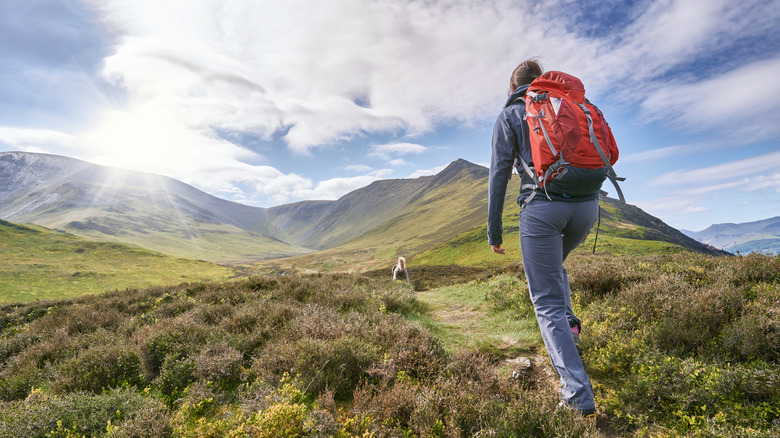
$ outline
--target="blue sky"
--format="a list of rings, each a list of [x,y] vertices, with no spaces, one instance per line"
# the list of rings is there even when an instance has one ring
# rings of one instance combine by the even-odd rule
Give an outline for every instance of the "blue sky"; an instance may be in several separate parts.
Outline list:
[[[589,96],[606,114],[622,152],[615,171],[628,179],[621,185],[628,201],[678,229],[700,230],[714,223],[748,222],[780,215],[780,1],[669,0],[645,1],[375,0],[131,0],[0,0],[0,151],[26,151],[58,154],[102,164],[169,175],[222,198],[264,207],[309,199],[334,199],[378,179],[414,177],[436,173],[458,157],[483,165],[489,162],[492,126],[505,100],[511,70],[526,58],[538,56],[547,70],[563,70],[582,78]]]

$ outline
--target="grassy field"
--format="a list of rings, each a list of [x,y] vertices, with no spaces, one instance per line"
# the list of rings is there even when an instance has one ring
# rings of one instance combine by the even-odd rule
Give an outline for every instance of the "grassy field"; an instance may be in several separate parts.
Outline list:
[[[509,437],[589,436],[664,437],[777,437],[780,420],[780,324],[780,257],[752,256],[717,258],[682,252],[650,255],[573,254],[567,262],[576,313],[583,319],[583,358],[594,385],[599,413],[597,434],[591,433],[571,411],[557,409],[556,379],[546,363],[519,265],[415,267],[412,285],[390,281],[384,269],[358,274],[328,274],[259,276],[219,283],[197,283],[123,291],[64,300],[0,306],[0,435],[12,437],[138,436],[153,437],[307,437],[486,436]],[[511,380],[511,359],[522,355],[533,359],[532,367]]]
[[[144,288],[155,285],[171,285],[184,282],[223,281],[235,276],[232,269],[205,262],[173,257],[127,245],[101,242],[94,242],[31,225],[18,225],[0,221],[0,302],[28,302],[34,300],[64,299],[83,295],[130,288]]]

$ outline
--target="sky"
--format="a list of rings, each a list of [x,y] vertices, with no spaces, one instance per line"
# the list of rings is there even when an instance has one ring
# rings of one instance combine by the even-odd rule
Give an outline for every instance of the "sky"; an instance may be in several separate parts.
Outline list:
[[[379,179],[431,176],[459,158],[488,166],[493,125],[505,101],[511,72],[521,61],[536,56],[547,70],[563,70],[582,79],[588,97],[605,113],[621,151],[616,167],[627,202],[677,228],[698,231],[712,224],[750,222],[780,215],[780,7],[780,0],[537,1],[507,0],[59,0],[0,0],[0,150],[58,154],[104,165],[168,175],[224,199],[262,207],[316,199],[335,199]],[[608,181],[603,189],[617,196]]]

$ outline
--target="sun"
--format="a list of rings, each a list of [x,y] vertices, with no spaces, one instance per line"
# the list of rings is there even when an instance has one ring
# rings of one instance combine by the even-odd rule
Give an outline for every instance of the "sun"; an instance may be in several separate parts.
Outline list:
[[[202,139],[169,112],[153,105],[142,105],[127,111],[111,110],[103,113],[95,127],[84,136],[90,149],[94,155],[90,161],[105,165],[148,172],[167,174],[191,153],[191,149],[202,143]]]

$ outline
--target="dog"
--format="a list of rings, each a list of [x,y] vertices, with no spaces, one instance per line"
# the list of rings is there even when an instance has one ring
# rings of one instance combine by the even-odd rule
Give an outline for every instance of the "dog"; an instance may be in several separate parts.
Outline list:
[[[392,270],[393,276],[393,280],[405,280],[408,284],[409,280],[408,272],[406,266],[406,261],[404,257],[399,257],[397,262],[395,266],[394,266]]]

